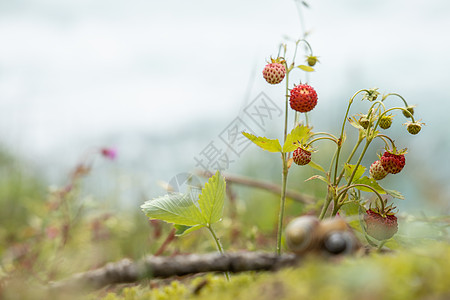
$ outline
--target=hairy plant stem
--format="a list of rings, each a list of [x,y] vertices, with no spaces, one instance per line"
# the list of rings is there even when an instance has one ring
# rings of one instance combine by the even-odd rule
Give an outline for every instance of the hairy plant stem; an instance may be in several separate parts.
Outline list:
[[[215,232],[213,229],[211,224],[205,227],[208,229],[212,236],[216,244],[218,251],[222,254],[224,254],[223,248],[220,241]],[[224,274],[228,281],[230,280],[230,276],[228,271],[226,272],[224,272]]]
[[[349,179],[346,187],[338,194],[334,200],[334,208],[332,216],[336,215],[340,207],[339,202],[340,198],[346,193],[341,192],[343,191],[347,191],[351,185],[357,170],[370,144],[371,140],[367,139],[366,138],[366,143],[360,155],[352,173]]]
[[[351,160],[356,152],[356,151],[359,147],[361,143],[364,139],[363,137],[360,137],[354,147],[347,160],[345,164],[351,163],[350,162]],[[336,186],[340,184],[339,183],[343,176],[345,171],[344,167],[337,179]]]
[[[287,182],[288,170],[286,157],[286,153],[282,153],[283,166],[282,181],[282,188],[280,204],[278,223],[277,238],[276,254],[281,255],[281,242],[283,226],[284,212],[285,208],[286,192]]]
[[[281,253],[281,240],[282,234],[284,213],[286,196],[287,183],[288,169],[287,165],[288,157],[287,153],[281,152],[282,164],[282,189],[281,194],[279,214],[278,223],[277,237],[276,252],[279,256]],[[287,136],[288,118],[288,114],[289,92],[289,73],[290,71],[289,68],[286,74],[285,101],[285,117],[284,140],[283,138],[285,144]]]

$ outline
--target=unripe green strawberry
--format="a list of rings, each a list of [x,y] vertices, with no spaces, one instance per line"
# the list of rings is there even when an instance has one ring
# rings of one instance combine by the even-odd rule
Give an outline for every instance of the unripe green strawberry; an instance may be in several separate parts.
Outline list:
[[[385,151],[383,155],[382,155],[380,159],[382,167],[389,173],[394,174],[398,173],[402,170],[405,165],[405,159],[404,155],[407,151],[405,149],[398,152],[394,149],[393,151]]]
[[[404,124],[407,125],[407,131],[411,134],[415,135],[419,133],[421,129],[423,123],[422,123],[418,121],[416,122],[408,122]]]
[[[299,112],[308,112],[312,110],[317,104],[318,97],[316,92],[310,85],[306,84],[302,84],[294,86],[290,93],[290,104],[291,108]]]
[[[414,106],[409,106],[405,107],[406,110],[412,115],[414,115]],[[402,111],[404,116],[407,118],[410,118],[410,116],[406,111]]]
[[[380,180],[384,178],[388,175],[388,173],[383,167],[380,160],[376,160],[378,161],[373,162],[370,167],[369,169],[369,173],[373,179],[378,180]]]
[[[370,123],[370,122],[366,115],[364,115],[359,118],[358,123],[365,129],[367,129]]]
[[[372,102],[373,101],[375,101],[380,94],[378,91],[378,88],[373,88],[368,90],[367,90],[365,94],[364,95],[362,100],[364,100],[366,99]]]
[[[301,147],[298,147],[297,149],[293,151],[293,161],[298,165],[307,165],[311,160],[311,152],[306,150]]]
[[[383,129],[389,129],[392,124],[392,120],[393,116],[391,115],[383,115],[380,120],[379,126]]]
[[[286,69],[284,65],[283,64],[284,60],[280,58],[276,58],[278,59],[271,59],[272,61],[271,63],[267,64],[263,70],[263,76],[268,83],[271,84],[277,84],[281,82],[284,78],[286,73]]]
[[[398,226],[397,217],[393,214],[389,212],[383,217],[377,210],[370,209],[365,212],[367,213],[364,217],[365,228],[368,235],[380,241],[390,239],[398,230]]]
[[[307,60],[308,65],[312,67],[313,66],[318,62],[320,61],[318,60],[317,56],[314,56],[310,55],[312,56],[307,56],[306,62]]]

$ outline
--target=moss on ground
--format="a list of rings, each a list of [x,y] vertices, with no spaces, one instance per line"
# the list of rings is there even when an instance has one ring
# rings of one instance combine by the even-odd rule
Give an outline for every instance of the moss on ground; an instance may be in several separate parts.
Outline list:
[[[450,299],[450,245],[446,243],[430,242],[425,246],[384,254],[375,253],[364,257],[347,257],[337,260],[326,260],[315,258],[309,258],[298,267],[285,269],[275,273],[254,273],[236,274],[232,276],[231,282],[227,282],[223,275],[219,274],[214,275],[210,274],[189,279],[157,282],[146,282],[134,287],[127,287],[105,295],[105,291],[90,294],[89,299],[118,300],[116,299],[133,300],[153,299],[157,300],[172,299],[220,299],[229,300],[246,299],[397,299]],[[149,288],[156,285],[160,287]]]

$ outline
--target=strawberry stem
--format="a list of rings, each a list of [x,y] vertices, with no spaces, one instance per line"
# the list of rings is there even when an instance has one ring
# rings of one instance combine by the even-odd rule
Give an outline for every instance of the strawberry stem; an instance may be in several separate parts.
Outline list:
[[[378,191],[377,191],[372,187],[368,185],[364,184],[352,184],[342,189],[339,193],[336,198],[337,200],[337,204],[334,209],[333,215],[335,215],[339,209],[340,207],[339,199],[351,188],[353,188],[359,186],[368,188],[372,190],[377,196],[380,201],[381,207],[381,211],[385,212],[384,211],[385,209],[385,205],[381,195],[380,195]]]

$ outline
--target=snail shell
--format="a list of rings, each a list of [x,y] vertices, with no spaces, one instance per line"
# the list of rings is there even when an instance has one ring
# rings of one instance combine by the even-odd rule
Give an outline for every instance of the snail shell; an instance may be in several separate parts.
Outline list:
[[[303,216],[294,219],[288,224],[285,230],[285,238],[287,247],[293,252],[299,254],[309,251],[315,248],[319,243],[319,238],[317,234],[317,231],[320,225],[320,221],[316,217],[312,216]]]

